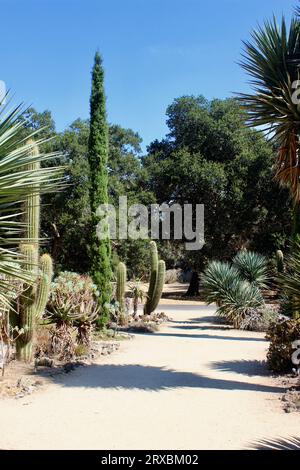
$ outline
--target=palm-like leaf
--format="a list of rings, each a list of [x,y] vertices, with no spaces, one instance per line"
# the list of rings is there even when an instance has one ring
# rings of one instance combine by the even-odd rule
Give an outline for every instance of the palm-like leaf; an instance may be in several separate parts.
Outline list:
[[[279,150],[276,167],[276,178],[283,184],[289,186],[292,196],[297,203],[300,199],[300,186],[299,182],[300,170],[300,163],[298,154],[299,146],[300,114],[300,105],[293,102],[294,82],[300,79],[299,69],[300,65],[300,21],[294,17],[288,30],[284,18],[279,28],[275,19],[269,21],[252,33],[252,42],[245,42],[245,51],[241,65],[252,78],[253,94],[241,94],[239,98],[248,115],[248,123],[253,126],[261,126],[272,133],[272,138]]]
[[[42,167],[29,170],[30,165],[36,162],[44,162],[55,157],[60,157],[57,153],[35,155],[30,151],[34,143],[25,143],[21,132],[25,122],[20,120],[20,106],[9,112],[6,107],[0,105],[0,305],[8,305],[10,298],[10,284],[9,279],[18,279],[28,282],[32,281],[30,273],[22,268],[23,260],[18,250],[18,246],[22,238],[22,232],[24,228],[20,222],[21,204],[29,194],[37,191],[41,194],[59,189],[62,185],[62,167]],[[38,140],[36,144],[42,144],[43,140]]]
[[[238,253],[233,260],[233,263],[240,273],[241,277],[249,282],[254,285],[261,288],[266,288],[269,276],[268,271],[268,262],[265,256],[259,254],[251,251],[243,250]]]
[[[246,317],[254,311],[263,309],[264,301],[259,289],[256,285],[242,278],[241,272],[236,267],[227,263],[212,261],[207,267],[202,276],[203,288],[203,292],[205,299],[209,304],[214,302],[218,305],[217,314],[226,317],[229,322],[234,324],[237,328],[241,327]]]
[[[233,284],[237,280],[241,280],[239,271],[234,267],[227,263],[217,261],[213,261],[209,263],[202,276],[203,292],[205,299],[209,304],[215,302],[218,306],[222,301],[224,296],[231,288]]]

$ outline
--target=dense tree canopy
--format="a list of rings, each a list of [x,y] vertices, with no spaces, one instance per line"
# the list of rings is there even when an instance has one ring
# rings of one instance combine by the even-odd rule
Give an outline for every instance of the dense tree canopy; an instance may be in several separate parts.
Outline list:
[[[205,247],[198,253],[186,253],[185,259],[192,259],[200,268],[208,258],[228,259],[241,247],[249,247],[271,254],[275,248],[285,244],[289,235],[290,215],[287,192],[279,188],[273,180],[273,150],[262,134],[247,128],[237,103],[234,99],[208,101],[201,97],[188,96],[177,99],[167,109],[167,121],[170,131],[162,142],[155,141],[148,147],[148,153],[143,159],[143,163],[148,173],[147,188],[155,194],[159,202],[173,202],[199,204],[205,204]]]
[[[290,205],[287,192],[274,181],[273,163],[276,154],[262,133],[247,128],[235,100],[214,100],[210,103],[202,97],[182,97],[174,101],[167,109],[167,119],[169,134],[162,140],[151,143],[145,156],[141,154],[141,137],[130,129],[125,129],[118,125],[109,125],[108,189],[109,201],[117,205],[119,196],[127,195],[129,204],[140,202],[146,205],[156,202],[201,203],[205,204],[205,246],[200,252],[187,252],[180,241],[161,241],[158,246],[169,268],[178,265],[200,269],[209,258],[228,259],[241,247],[248,247],[270,255],[278,248],[285,248],[290,236]],[[42,234],[48,240],[57,270],[65,269],[82,272],[89,271],[89,258],[87,246],[90,227],[88,146],[89,124],[87,120],[76,119],[63,133],[56,133],[51,113],[39,113],[32,109],[27,114],[28,130],[48,125],[49,135],[55,136],[47,145],[53,149],[62,151],[69,185],[63,193],[47,196],[42,214]],[[114,264],[119,259],[127,263],[129,276],[142,276],[147,273],[149,264],[148,240],[112,240]]]

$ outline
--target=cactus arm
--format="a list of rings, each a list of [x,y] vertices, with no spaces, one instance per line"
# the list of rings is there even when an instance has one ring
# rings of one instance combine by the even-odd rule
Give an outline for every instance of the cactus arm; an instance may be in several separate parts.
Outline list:
[[[124,313],[125,307],[125,297],[126,281],[127,275],[126,270],[126,266],[124,263],[120,262],[118,265],[117,270],[117,279],[116,294],[116,298],[119,304],[121,313]]]
[[[53,265],[51,256],[47,254],[43,254],[40,258],[40,270],[41,274],[38,285],[37,290],[35,304],[35,315],[37,319],[40,319],[45,309],[49,296],[52,278],[53,276]]]
[[[158,305],[161,298],[162,293],[164,285],[166,268],[165,267],[165,262],[161,259],[158,263],[157,279],[152,299],[151,300],[149,308],[150,312],[150,313],[154,312]]]

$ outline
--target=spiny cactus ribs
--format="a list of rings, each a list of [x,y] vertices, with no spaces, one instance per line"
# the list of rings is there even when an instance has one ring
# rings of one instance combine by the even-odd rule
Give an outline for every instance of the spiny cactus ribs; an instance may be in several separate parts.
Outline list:
[[[152,240],[150,243],[151,266],[150,279],[148,292],[147,296],[147,300],[144,309],[144,314],[149,315],[156,309],[161,297],[165,279],[165,262],[162,260],[158,261],[158,255],[156,243]]]
[[[20,250],[24,256],[24,269],[28,270],[32,276],[32,282],[24,287],[24,289],[20,296],[19,309],[19,328],[25,332],[18,337],[16,346],[18,359],[27,362],[32,361],[35,324],[42,315],[46,305],[49,295],[53,271],[52,258],[47,254],[42,255],[39,261],[39,241],[40,219],[40,195],[39,186],[33,186],[31,192],[27,197],[24,203],[24,217],[25,233],[24,237],[26,242],[21,244]],[[39,152],[38,148],[31,139],[28,143],[31,147],[30,152],[37,156]],[[40,166],[40,162],[36,162],[29,165],[27,169],[34,171],[38,170]]]

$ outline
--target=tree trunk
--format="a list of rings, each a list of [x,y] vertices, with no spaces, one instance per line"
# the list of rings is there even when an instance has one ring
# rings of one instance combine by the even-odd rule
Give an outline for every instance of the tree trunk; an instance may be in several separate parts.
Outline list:
[[[294,203],[293,210],[292,234],[292,255],[297,249],[297,244],[298,238],[300,235],[300,210],[299,203]],[[292,314],[294,319],[299,319],[300,317],[300,313],[299,309],[295,304],[294,296],[293,295],[291,300],[292,304]]]
[[[185,296],[190,297],[194,297],[199,295],[199,276],[197,272],[193,271],[189,287],[186,293],[185,292]]]

